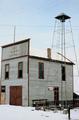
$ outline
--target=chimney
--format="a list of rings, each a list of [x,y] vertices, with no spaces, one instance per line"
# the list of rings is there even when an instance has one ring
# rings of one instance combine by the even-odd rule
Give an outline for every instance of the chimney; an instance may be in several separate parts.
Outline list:
[[[47,56],[50,60],[51,58],[51,48],[47,48]]]

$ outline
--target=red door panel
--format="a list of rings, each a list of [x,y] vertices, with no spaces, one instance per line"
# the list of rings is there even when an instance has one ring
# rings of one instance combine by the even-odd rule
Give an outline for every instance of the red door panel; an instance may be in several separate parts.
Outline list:
[[[10,105],[22,105],[22,86],[10,86]]]

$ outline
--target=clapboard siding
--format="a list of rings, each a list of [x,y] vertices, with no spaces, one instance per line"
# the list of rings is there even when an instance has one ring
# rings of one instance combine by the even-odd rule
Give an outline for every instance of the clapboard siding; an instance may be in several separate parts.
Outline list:
[[[28,75],[28,42],[26,41],[25,43],[25,40],[23,44],[23,42],[16,44],[9,45],[2,47],[2,53],[1,70],[1,84],[4,86],[6,86],[6,94],[5,99],[6,97],[5,103],[8,104],[9,104],[10,98],[10,86],[22,86],[22,104],[23,106],[27,106],[28,104],[28,88],[29,90],[29,102],[31,106],[32,104],[32,100],[39,99],[46,99],[49,101],[54,101],[54,87],[58,87],[59,89],[59,99],[60,101],[65,100],[73,100],[73,64],[71,63],[66,64],[66,61],[65,64],[61,61],[53,60],[48,59],[39,57],[29,56],[29,78]],[[39,62],[43,62],[44,64],[44,79],[39,79],[38,70],[38,64]],[[18,64],[19,62],[23,62],[23,77],[22,79],[18,79]],[[66,81],[62,81],[61,70],[61,65],[65,65],[66,69]],[[9,76],[9,80],[5,80],[5,65],[8,64],[10,65]],[[53,90],[51,91],[50,92],[49,87],[53,87]],[[29,88],[28,85],[28,77],[29,79]]]
[[[42,61],[44,60],[40,61],[44,63],[44,79],[39,79],[38,76],[38,66],[39,60],[37,59],[32,59],[31,57],[30,62],[30,102],[31,104],[32,100],[36,98],[37,99],[43,99],[43,98],[53,101],[51,100],[55,100],[54,99],[53,91],[48,91],[48,87],[51,86],[56,87],[54,86],[58,86],[59,88],[59,100],[73,100],[73,74],[72,69],[73,69],[72,65],[65,65],[66,67],[66,82],[61,80],[61,64],[59,63],[55,63],[47,61]]]

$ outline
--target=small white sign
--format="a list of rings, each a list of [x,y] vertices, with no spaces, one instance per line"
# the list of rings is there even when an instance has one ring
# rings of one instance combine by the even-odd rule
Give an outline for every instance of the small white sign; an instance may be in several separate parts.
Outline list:
[[[48,89],[49,91],[53,91],[54,87],[53,89],[53,86],[49,86]]]

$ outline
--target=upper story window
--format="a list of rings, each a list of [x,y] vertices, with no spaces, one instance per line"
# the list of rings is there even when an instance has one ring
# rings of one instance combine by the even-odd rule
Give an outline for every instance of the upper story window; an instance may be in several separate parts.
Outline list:
[[[44,79],[44,63],[40,62],[39,63],[38,69],[39,71],[39,77],[38,75],[39,79]]]
[[[5,67],[5,79],[9,79],[9,64],[6,64]]]
[[[19,62],[18,65],[18,78],[23,78],[23,62]]]
[[[66,79],[66,70],[65,66],[61,66],[61,71],[62,81],[65,81]]]

